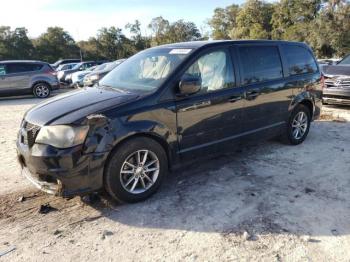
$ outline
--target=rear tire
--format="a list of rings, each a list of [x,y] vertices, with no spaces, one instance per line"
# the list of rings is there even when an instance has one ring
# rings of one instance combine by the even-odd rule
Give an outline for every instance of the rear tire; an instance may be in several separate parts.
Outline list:
[[[138,137],[129,140],[112,152],[109,161],[107,162],[104,177],[104,186],[109,195],[116,201],[132,203],[142,201],[154,194],[160,186],[163,179],[167,172],[168,167],[167,156],[162,146],[152,139],[142,137]]]
[[[40,98],[45,98],[49,97],[51,93],[51,89],[49,85],[46,83],[38,83],[34,85],[33,89],[33,93],[35,97]]]
[[[282,136],[282,141],[288,144],[295,145],[301,144],[306,138],[309,132],[311,120],[311,113],[307,107],[301,104],[299,104],[293,111],[290,116],[288,123],[283,135]]]

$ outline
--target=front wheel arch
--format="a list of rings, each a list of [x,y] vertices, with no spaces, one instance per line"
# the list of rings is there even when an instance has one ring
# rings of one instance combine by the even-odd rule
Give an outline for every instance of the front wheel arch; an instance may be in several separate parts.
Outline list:
[[[116,151],[124,144],[133,139],[141,137],[148,138],[153,140],[162,146],[163,150],[166,152],[168,167],[170,170],[171,166],[171,156],[170,147],[168,143],[158,136],[147,133],[137,133],[139,134],[134,134],[126,137],[117,143],[112,149],[109,153],[106,160],[105,165],[106,167],[106,165],[115,151]]]

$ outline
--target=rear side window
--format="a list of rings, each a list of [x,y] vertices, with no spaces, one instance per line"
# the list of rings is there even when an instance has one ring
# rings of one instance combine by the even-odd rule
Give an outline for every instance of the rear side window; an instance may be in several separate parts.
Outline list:
[[[8,74],[15,73],[29,72],[38,71],[42,69],[43,65],[41,64],[35,64],[17,63],[11,63],[7,65],[7,72]]]
[[[288,66],[290,75],[297,75],[302,74],[313,73],[317,72],[317,67],[315,59],[314,59],[309,50],[305,48],[300,46],[290,45],[283,45],[284,52],[288,63]]]
[[[243,77],[243,84],[249,84],[271,80],[276,79],[283,77],[282,65],[279,53],[278,47],[274,46],[246,46],[239,48],[240,56],[242,65]]]
[[[5,65],[0,65],[0,75],[5,75],[6,74]]]

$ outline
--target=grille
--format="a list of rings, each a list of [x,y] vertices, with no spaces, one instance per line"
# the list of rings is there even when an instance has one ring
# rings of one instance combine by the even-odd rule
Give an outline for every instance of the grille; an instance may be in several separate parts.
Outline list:
[[[327,88],[335,88],[350,89],[350,78],[348,79],[338,79],[334,78],[336,79],[327,79],[325,80],[325,84]]]
[[[22,142],[30,147],[31,147],[34,145],[35,141],[37,135],[40,130],[40,126],[35,125],[31,123],[25,121],[23,122],[22,131],[23,129],[22,136]]]

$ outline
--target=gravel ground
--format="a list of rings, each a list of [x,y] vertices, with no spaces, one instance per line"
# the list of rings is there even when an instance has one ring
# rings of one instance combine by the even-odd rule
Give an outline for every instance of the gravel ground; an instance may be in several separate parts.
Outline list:
[[[16,135],[23,113],[40,100],[27,98],[0,100],[0,176],[1,180],[0,195],[0,261],[113,261],[204,261],[350,261],[350,123],[350,107],[324,107],[321,121],[313,123],[309,136],[303,145],[289,146],[270,141],[245,147],[235,152],[189,166],[185,170],[170,174],[158,193],[145,202],[131,205],[119,205],[104,197],[82,201],[78,197],[67,200],[40,193],[22,177],[16,161],[15,146]],[[40,206],[48,203],[52,207],[47,214],[38,213]],[[6,250],[10,252],[1,257]]]

